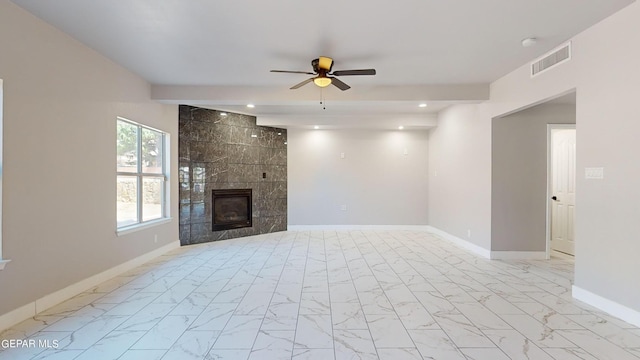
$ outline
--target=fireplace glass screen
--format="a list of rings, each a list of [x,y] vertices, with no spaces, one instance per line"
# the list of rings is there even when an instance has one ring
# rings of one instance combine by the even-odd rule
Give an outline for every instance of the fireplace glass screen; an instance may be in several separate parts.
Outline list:
[[[212,198],[213,202],[212,221],[212,231],[226,230],[252,226],[252,189],[225,189],[223,190],[213,190]]]

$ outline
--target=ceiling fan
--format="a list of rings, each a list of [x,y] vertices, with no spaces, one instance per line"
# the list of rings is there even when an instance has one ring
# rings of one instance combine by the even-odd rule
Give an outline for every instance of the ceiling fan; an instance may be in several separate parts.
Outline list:
[[[351,87],[334,76],[374,75],[376,75],[376,70],[374,69],[340,70],[332,72],[333,60],[332,58],[320,56],[320,57],[311,61],[313,72],[278,70],[271,70],[271,72],[282,73],[290,73],[314,75],[317,75],[291,87],[290,89],[297,89],[308,83],[313,81],[318,86],[322,88],[326,87],[332,84],[343,91],[350,89]]]

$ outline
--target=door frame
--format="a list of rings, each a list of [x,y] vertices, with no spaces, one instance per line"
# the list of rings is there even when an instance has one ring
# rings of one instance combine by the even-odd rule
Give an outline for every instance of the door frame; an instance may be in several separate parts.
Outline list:
[[[552,130],[559,129],[576,129],[576,124],[555,124],[549,123],[547,126],[547,177],[546,216],[546,240],[545,255],[547,260],[550,259],[551,250],[550,246],[551,236],[552,208],[551,195],[552,197],[552,183],[553,179],[552,174],[552,134]]]

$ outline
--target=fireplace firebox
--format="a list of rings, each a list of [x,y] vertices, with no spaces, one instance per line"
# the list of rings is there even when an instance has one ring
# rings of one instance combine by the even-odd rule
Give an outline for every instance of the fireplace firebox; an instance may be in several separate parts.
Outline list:
[[[212,231],[217,231],[241,228],[246,227],[252,227],[252,189],[222,189],[212,191]]]

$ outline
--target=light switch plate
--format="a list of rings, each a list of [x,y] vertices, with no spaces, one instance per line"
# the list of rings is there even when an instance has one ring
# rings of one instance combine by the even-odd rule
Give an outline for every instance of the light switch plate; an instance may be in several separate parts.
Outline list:
[[[602,167],[593,167],[591,168],[585,168],[585,179],[600,180],[604,179],[604,168]]]

